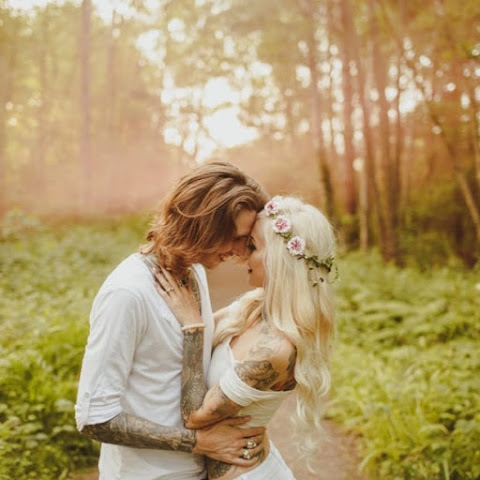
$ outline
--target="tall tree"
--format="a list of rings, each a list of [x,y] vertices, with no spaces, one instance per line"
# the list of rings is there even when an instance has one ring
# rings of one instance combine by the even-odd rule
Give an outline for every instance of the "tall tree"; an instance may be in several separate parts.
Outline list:
[[[335,206],[331,176],[330,167],[328,160],[326,144],[323,126],[323,114],[326,110],[326,103],[323,99],[319,90],[318,57],[317,53],[318,49],[316,37],[316,27],[319,23],[318,12],[316,6],[312,0],[298,0],[299,7],[304,17],[306,26],[307,62],[310,73],[310,79],[312,114],[312,135],[319,173],[321,192],[321,206],[335,222],[336,219]]]
[[[476,240],[480,245],[480,207],[470,184],[462,158],[466,154],[465,141],[465,135],[462,131],[462,117],[465,111],[461,106],[462,96],[459,91],[464,73],[463,63],[465,59],[465,55],[469,56],[474,48],[469,36],[465,40],[466,47],[463,51],[458,48],[459,40],[453,40],[450,25],[453,15],[451,10],[457,8],[452,4],[440,1],[426,7],[430,15],[426,24],[425,17],[415,12],[423,21],[422,28],[442,34],[435,36],[435,41],[431,46],[430,58],[418,53],[419,47],[414,44],[404,61],[412,73],[413,81],[419,92],[421,92],[428,116],[444,145],[448,162],[453,173],[473,224]],[[386,10],[382,7],[382,12],[399,50],[403,49],[403,40]],[[425,76],[421,66],[426,63],[432,66],[432,79],[429,83],[424,81]],[[469,16],[462,16],[467,34],[472,27]],[[467,2],[465,11],[469,12],[471,4]],[[415,31],[410,31],[410,37],[415,39]],[[446,63],[445,58],[452,59]]]
[[[387,84],[387,69],[381,47],[382,43],[380,34],[376,0],[369,0],[368,4],[373,66],[373,76],[378,97],[379,137],[379,160],[378,165],[379,199],[379,206],[382,218],[383,229],[383,239],[380,245],[384,258],[388,261],[400,262],[398,239],[396,232],[397,205],[398,191],[394,191],[398,183],[398,173],[394,168],[391,152],[389,106],[386,96]]]
[[[354,64],[352,50],[354,49],[353,22],[349,5],[349,0],[340,0],[340,5],[342,24],[343,29],[341,37],[343,45],[341,50],[342,54],[342,88],[344,101],[343,104],[343,121],[344,143],[345,148],[344,159],[345,197],[344,198],[346,212],[352,215],[356,213],[356,196],[353,165],[355,158],[354,133],[353,118],[354,104],[353,95],[354,97],[353,81],[354,83],[352,68]]]
[[[357,88],[361,117],[361,127],[363,139],[363,160],[359,174],[359,228],[360,248],[365,251],[370,243],[370,225],[372,224],[377,232],[380,244],[382,243],[384,230],[382,218],[377,202],[379,194],[376,178],[373,132],[372,125],[372,111],[371,104],[367,93],[368,87],[365,71],[365,67],[361,50],[361,40],[354,21],[351,0],[343,0],[342,8],[348,34],[351,38],[350,43],[352,47],[351,51],[356,70]]]
[[[91,0],[82,0],[81,13],[80,45],[81,59],[81,81],[80,96],[81,126],[80,151],[80,162],[82,170],[82,198],[83,204],[88,210],[90,206],[91,185],[92,175],[91,152],[91,114],[90,83],[91,79],[90,70],[90,43],[91,13],[92,7]]]

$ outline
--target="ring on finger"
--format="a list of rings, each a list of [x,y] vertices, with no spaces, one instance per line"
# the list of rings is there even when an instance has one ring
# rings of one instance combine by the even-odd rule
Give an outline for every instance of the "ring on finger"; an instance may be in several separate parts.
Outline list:
[[[174,290],[173,287],[171,287],[167,289],[166,288],[165,293],[169,294],[168,293]]]
[[[256,447],[257,445],[258,444],[254,441],[250,439],[247,442],[246,448],[248,449],[252,449]]]
[[[243,448],[242,451],[242,457],[247,460],[250,460],[252,457],[250,452],[247,448]]]

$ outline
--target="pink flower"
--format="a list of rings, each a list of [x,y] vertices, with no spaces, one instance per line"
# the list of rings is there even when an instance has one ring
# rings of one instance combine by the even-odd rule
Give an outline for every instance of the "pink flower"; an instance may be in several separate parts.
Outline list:
[[[267,203],[264,208],[267,215],[268,216],[272,216],[277,214],[280,210],[280,206],[279,201],[281,197],[276,196],[268,202]]]
[[[279,216],[273,220],[273,225],[272,223],[273,229],[274,231],[281,234],[290,232],[291,228],[291,223],[289,219],[287,217],[283,216]]]
[[[298,236],[294,236],[289,240],[287,244],[287,248],[290,254],[293,255],[303,255],[305,250],[305,242],[302,238]]]

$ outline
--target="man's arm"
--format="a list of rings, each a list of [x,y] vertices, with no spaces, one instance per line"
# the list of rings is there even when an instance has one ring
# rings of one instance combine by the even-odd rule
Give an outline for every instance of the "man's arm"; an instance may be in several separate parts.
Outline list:
[[[128,446],[134,448],[143,448],[185,452],[206,455],[221,462],[247,467],[253,465],[258,459],[246,460],[240,457],[245,444],[245,437],[249,437],[261,445],[264,429],[257,427],[253,428],[239,429],[239,426],[249,421],[251,417],[245,417],[228,419],[206,428],[197,431],[188,429],[163,426],[126,413],[121,413],[108,421],[100,424],[90,425],[85,425],[81,433],[97,441]],[[256,454],[263,447],[259,447],[251,451]]]
[[[122,445],[137,448],[157,449],[188,452],[192,452],[196,444],[196,432],[193,430],[163,426],[147,420],[123,412],[106,422],[93,425],[85,425],[81,433],[93,439],[101,442]]]
[[[184,423],[186,427],[199,429],[217,422],[220,420],[236,415],[241,408],[241,406],[232,401],[224,395],[218,385],[214,385],[209,391],[207,388],[204,377],[202,358],[204,331],[199,329],[193,329],[184,331],[184,350],[182,374],[182,397],[181,406]]]

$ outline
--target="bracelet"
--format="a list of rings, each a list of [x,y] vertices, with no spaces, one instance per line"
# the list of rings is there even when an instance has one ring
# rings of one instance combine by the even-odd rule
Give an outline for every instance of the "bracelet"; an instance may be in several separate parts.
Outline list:
[[[194,323],[196,324],[186,325],[181,328],[182,330],[183,331],[187,330],[200,328],[202,329],[206,327],[207,326],[203,323]]]

